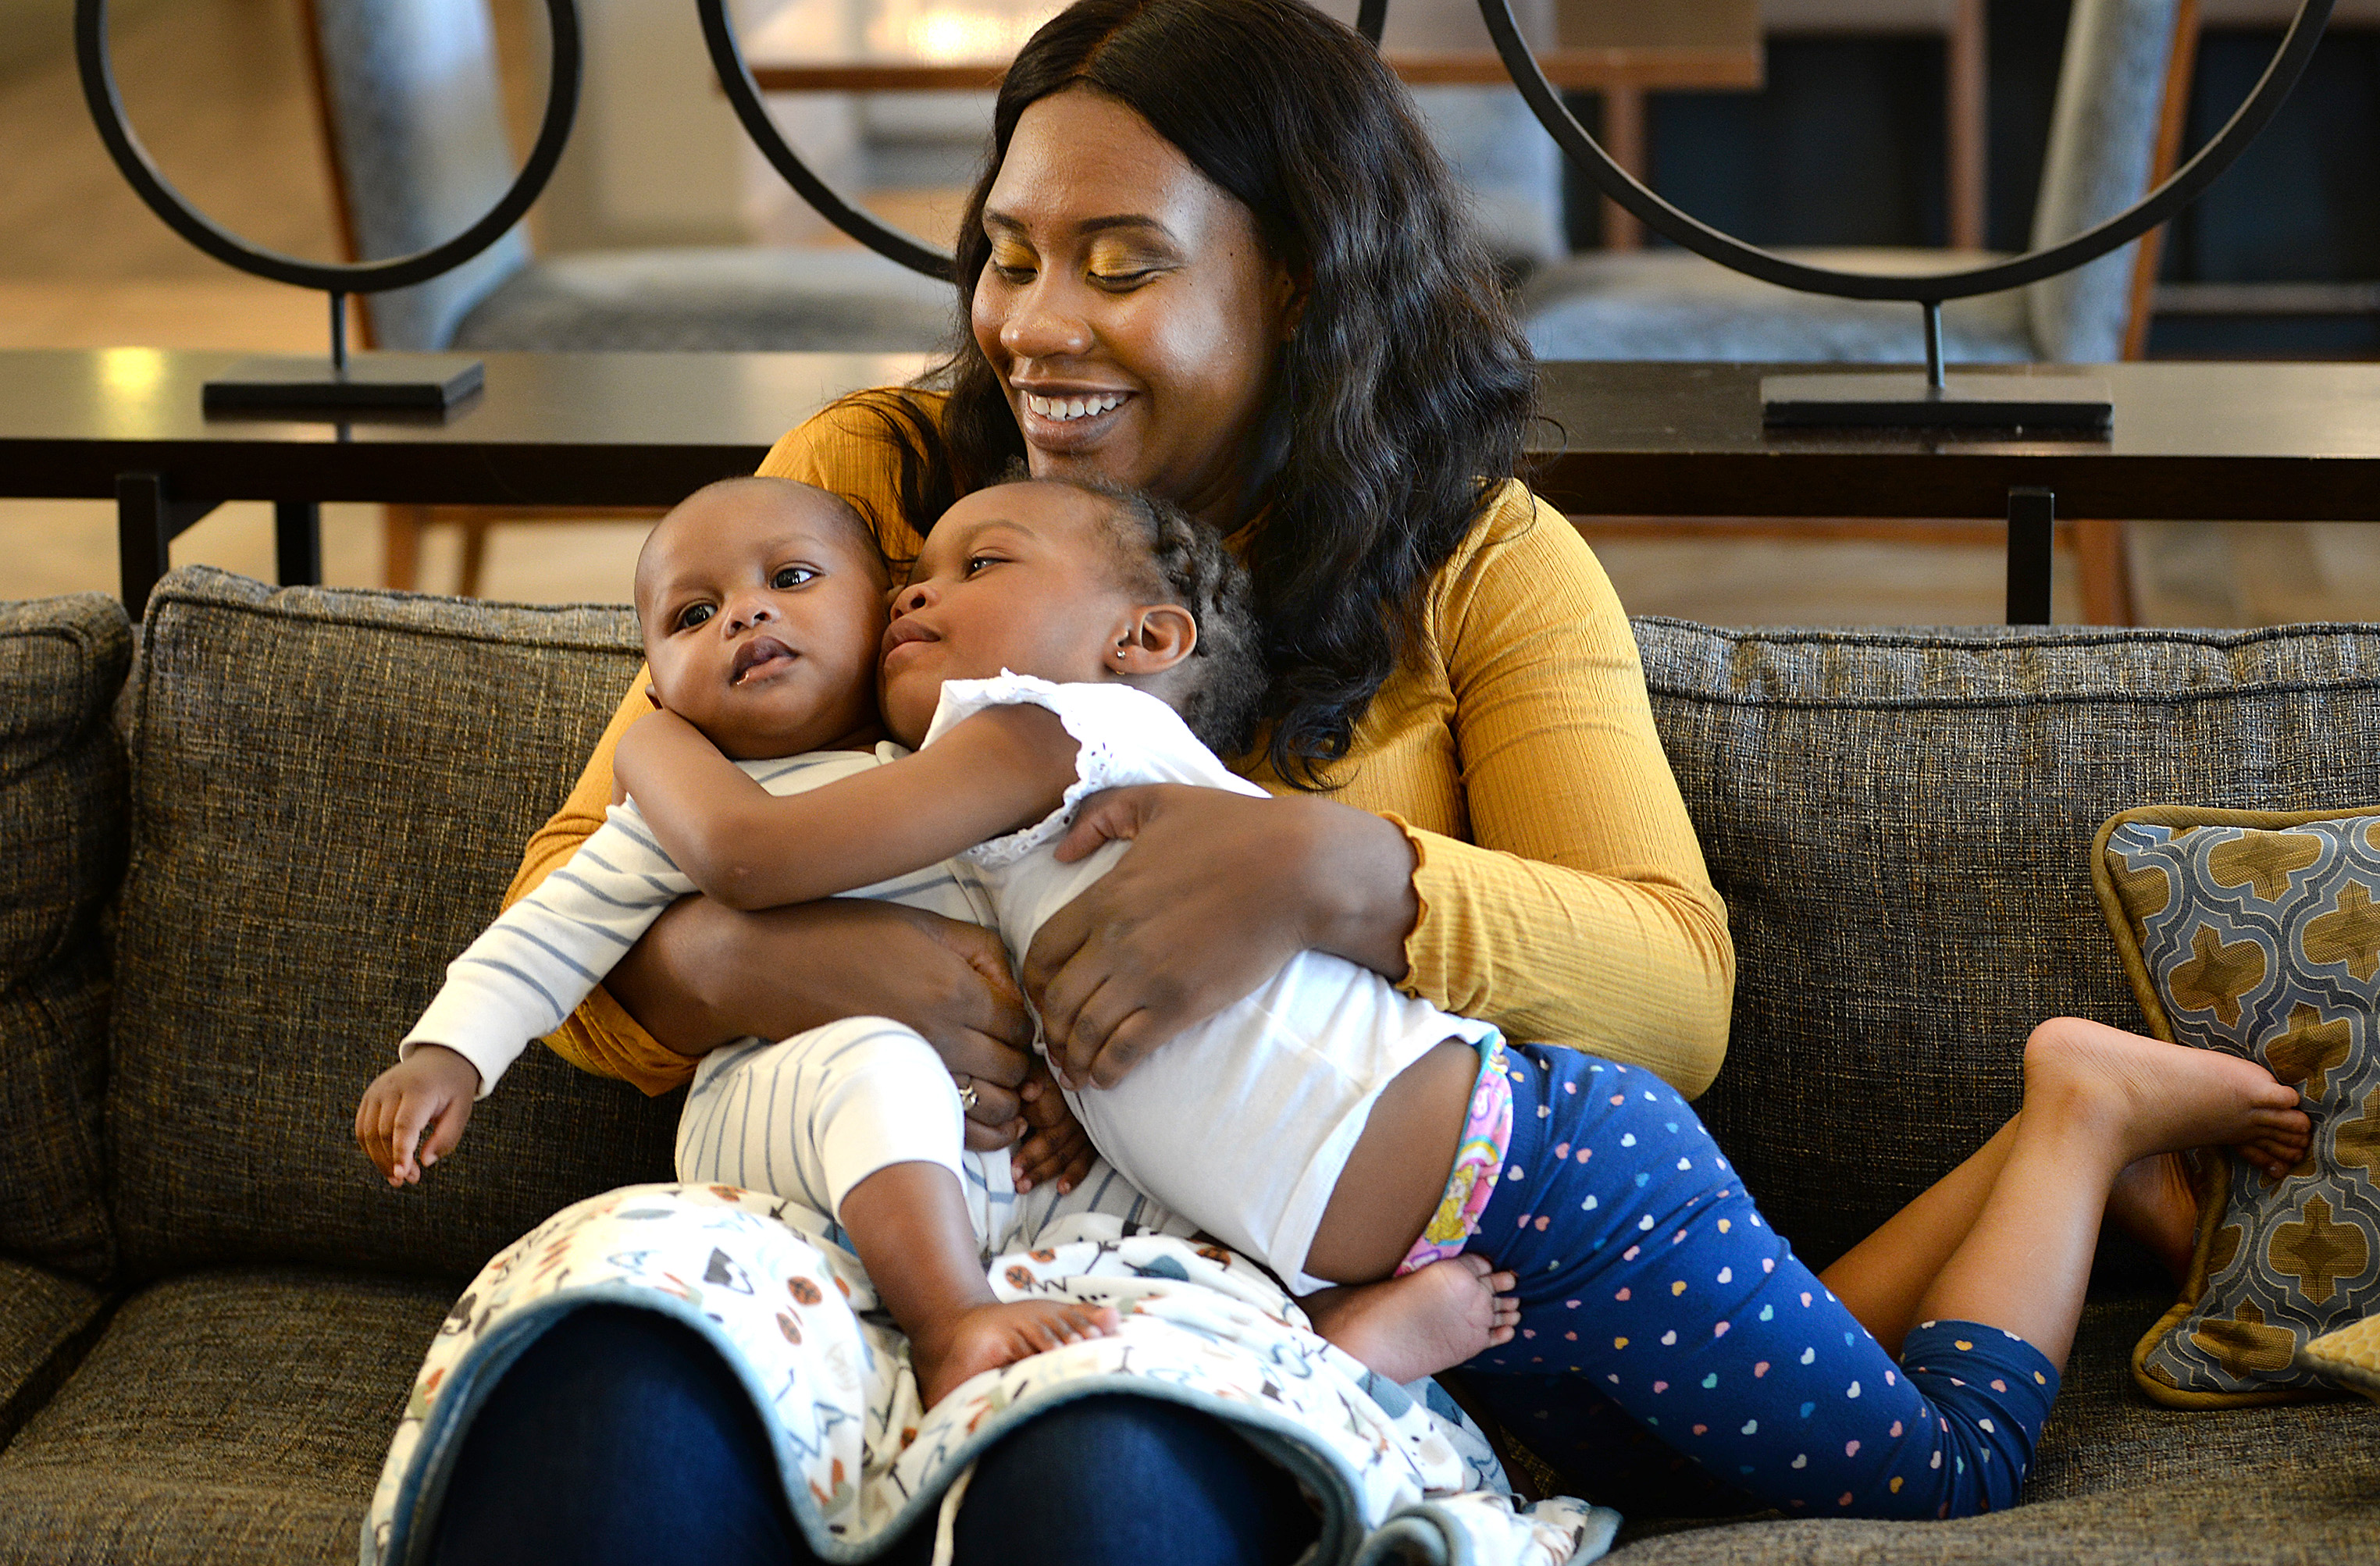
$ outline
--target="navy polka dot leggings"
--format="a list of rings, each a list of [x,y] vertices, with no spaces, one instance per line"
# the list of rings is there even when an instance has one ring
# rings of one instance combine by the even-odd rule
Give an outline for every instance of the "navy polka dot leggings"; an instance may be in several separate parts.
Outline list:
[[[2059,1381],[2057,1369],[2031,1344],[1998,1329],[1949,1319],[1921,1324],[1909,1333],[1898,1364],[1767,1226],[1694,1111],[1654,1074],[1564,1049],[1507,1045],[1515,1119],[1503,1172],[1468,1248],[1517,1273],[1522,1311],[1515,1339],[1468,1362],[1463,1374],[1503,1423],[1559,1470],[1595,1478],[1600,1497],[1642,1509],[1653,1474],[1682,1453],[1719,1487],[1797,1515],[1928,1518],[1973,1514],[2014,1503]]]

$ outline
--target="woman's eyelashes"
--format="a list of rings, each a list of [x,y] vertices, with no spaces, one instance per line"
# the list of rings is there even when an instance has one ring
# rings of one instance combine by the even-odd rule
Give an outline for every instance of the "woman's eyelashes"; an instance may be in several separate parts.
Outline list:
[[[1177,263],[1157,258],[1112,258],[1095,256],[1083,264],[1083,278],[1104,292],[1128,293],[1174,268]],[[1040,272],[1038,258],[994,253],[987,267],[1003,285],[1019,287],[1030,285]]]

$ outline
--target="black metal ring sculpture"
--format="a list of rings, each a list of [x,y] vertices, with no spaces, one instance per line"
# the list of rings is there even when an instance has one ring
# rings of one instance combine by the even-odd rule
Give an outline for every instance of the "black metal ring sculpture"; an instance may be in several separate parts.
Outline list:
[[[1934,274],[1888,276],[1810,266],[1735,239],[1682,212],[1618,165],[1571,114],[1539,67],[1512,15],[1509,0],[1479,0],[1481,13],[1509,73],[1544,127],[1569,158],[1617,203],[1665,237],[1741,273],[1800,291],[1851,298],[1908,302],[1935,307],[1949,299],[2011,289],[2065,272],[2111,251],[2168,219],[2223,174],[2277,112],[2303,72],[2332,11],[2334,0],[2303,0],[2271,64],[2251,94],[2214,140],[2158,187],[2125,211],[2056,245],[1984,266]],[[1367,13],[1375,3],[1384,11],[1386,0],[1366,0]]]
[[[953,257],[889,225],[841,199],[787,144],[766,112],[760,90],[745,59],[728,11],[728,0],[697,0],[700,20],[716,75],[747,135],[771,165],[810,206],[846,235],[885,257],[929,276],[951,282],[956,270]]]
[[[2335,0],[2303,0],[2274,58],[2250,95],[2213,140],[2167,180],[2123,212],[2054,246],[1974,269],[1920,275],[1861,273],[1812,266],[1736,240],[1677,209],[1616,164],[1563,104],[1520,32],[1508,0],[1479,0],[1481,14],[1514,85],[1561,151],[1612,200],[1662,236],[1734,271],[1799,291],[1845,297],[1915,303],[1936,309],[1945,300],[2011,289],[2062,273],[2107,254],[2170,218],[2225,173],[2278,111],[2310,62]],[[769,118],[727,15],[727,0],[697,0],[719,80],[749,135],[782,176],[832,224],[874,250],[928,275],[950,280],[953,259],[844,202],[790,149]],[[1388,0],[1360,0],[1357,30],[1377,46],[1384,30]]]
[[[192,245],[231,266],[280,282],[337,295],[377,292],[420,284],[460,265],[487,249],[521,220],[547,183],[570,137],[580,90],[583,49],[576,0],[547,0],[552,42],[548,100],[539,137],[516,180],[501,200],[474,225],[436,247],[407,256],[357,263],[315,262],[255,247],[226,231],[192,208],[158,169],[127,121],[109,56],[106,0],[77,0],[76,42],[81,84],[94,122],[117,167],[152,210]]]

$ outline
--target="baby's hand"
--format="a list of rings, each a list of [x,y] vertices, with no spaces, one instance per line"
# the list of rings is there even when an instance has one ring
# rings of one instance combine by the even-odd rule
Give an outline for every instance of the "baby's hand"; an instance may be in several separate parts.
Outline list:
[[[457,1145],[469,1119],[480,1084],[480,1072],[465,1056],[443,1046],[425,1044],[380,1075],[366,1090],[357,1111],[356,1134],[360,1147],[394,1186],[419,1182],[422,1171]]]
[[[1070,1191],[1087,1172],[1098,1153],[1042,1061],[1037,1055],[1018,1093],[1028,1132],[1013,1155],[1012,1165],[1016,1191],[1022,1193],[1054,1178],[1062,1194]]]

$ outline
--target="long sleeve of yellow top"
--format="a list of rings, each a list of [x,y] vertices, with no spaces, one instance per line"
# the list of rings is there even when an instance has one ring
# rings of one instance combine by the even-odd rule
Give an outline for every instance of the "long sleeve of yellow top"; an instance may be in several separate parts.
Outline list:
[[[1325,773],[1336,800],[1396,820],[1414,846],[1420,917],[1406,940],[1404,989],[1451,1012],[1493,1022],[1512,1038],[1575,1047],[1653,1069],[1692,1097],[1709,1086],[1725,1053],[1734,962],[1725,916],[1656,733],[1632,630],[1599,563],[1566,520],[1516,482],[1507,485],[1430,584],[1417,639],[1356,727],[1349,755]],[[780,440],[759,471],[817,485],[850,498],[879,521],[889,556],[913,556],[917,545],[893,501],[894,459],[871,418],[836,404]],[[659,1094],[689,1079],[696,1062],[659,1043],[601,989],[547,1042],[574,1063]],[[527,893],[601,824],[612,794],[613,751],[624,729],[646,710],[639,674],[565,805],[531,839],[506,903]],[[1275,794],[1289,787],[1255,758],[1238,769]]]

